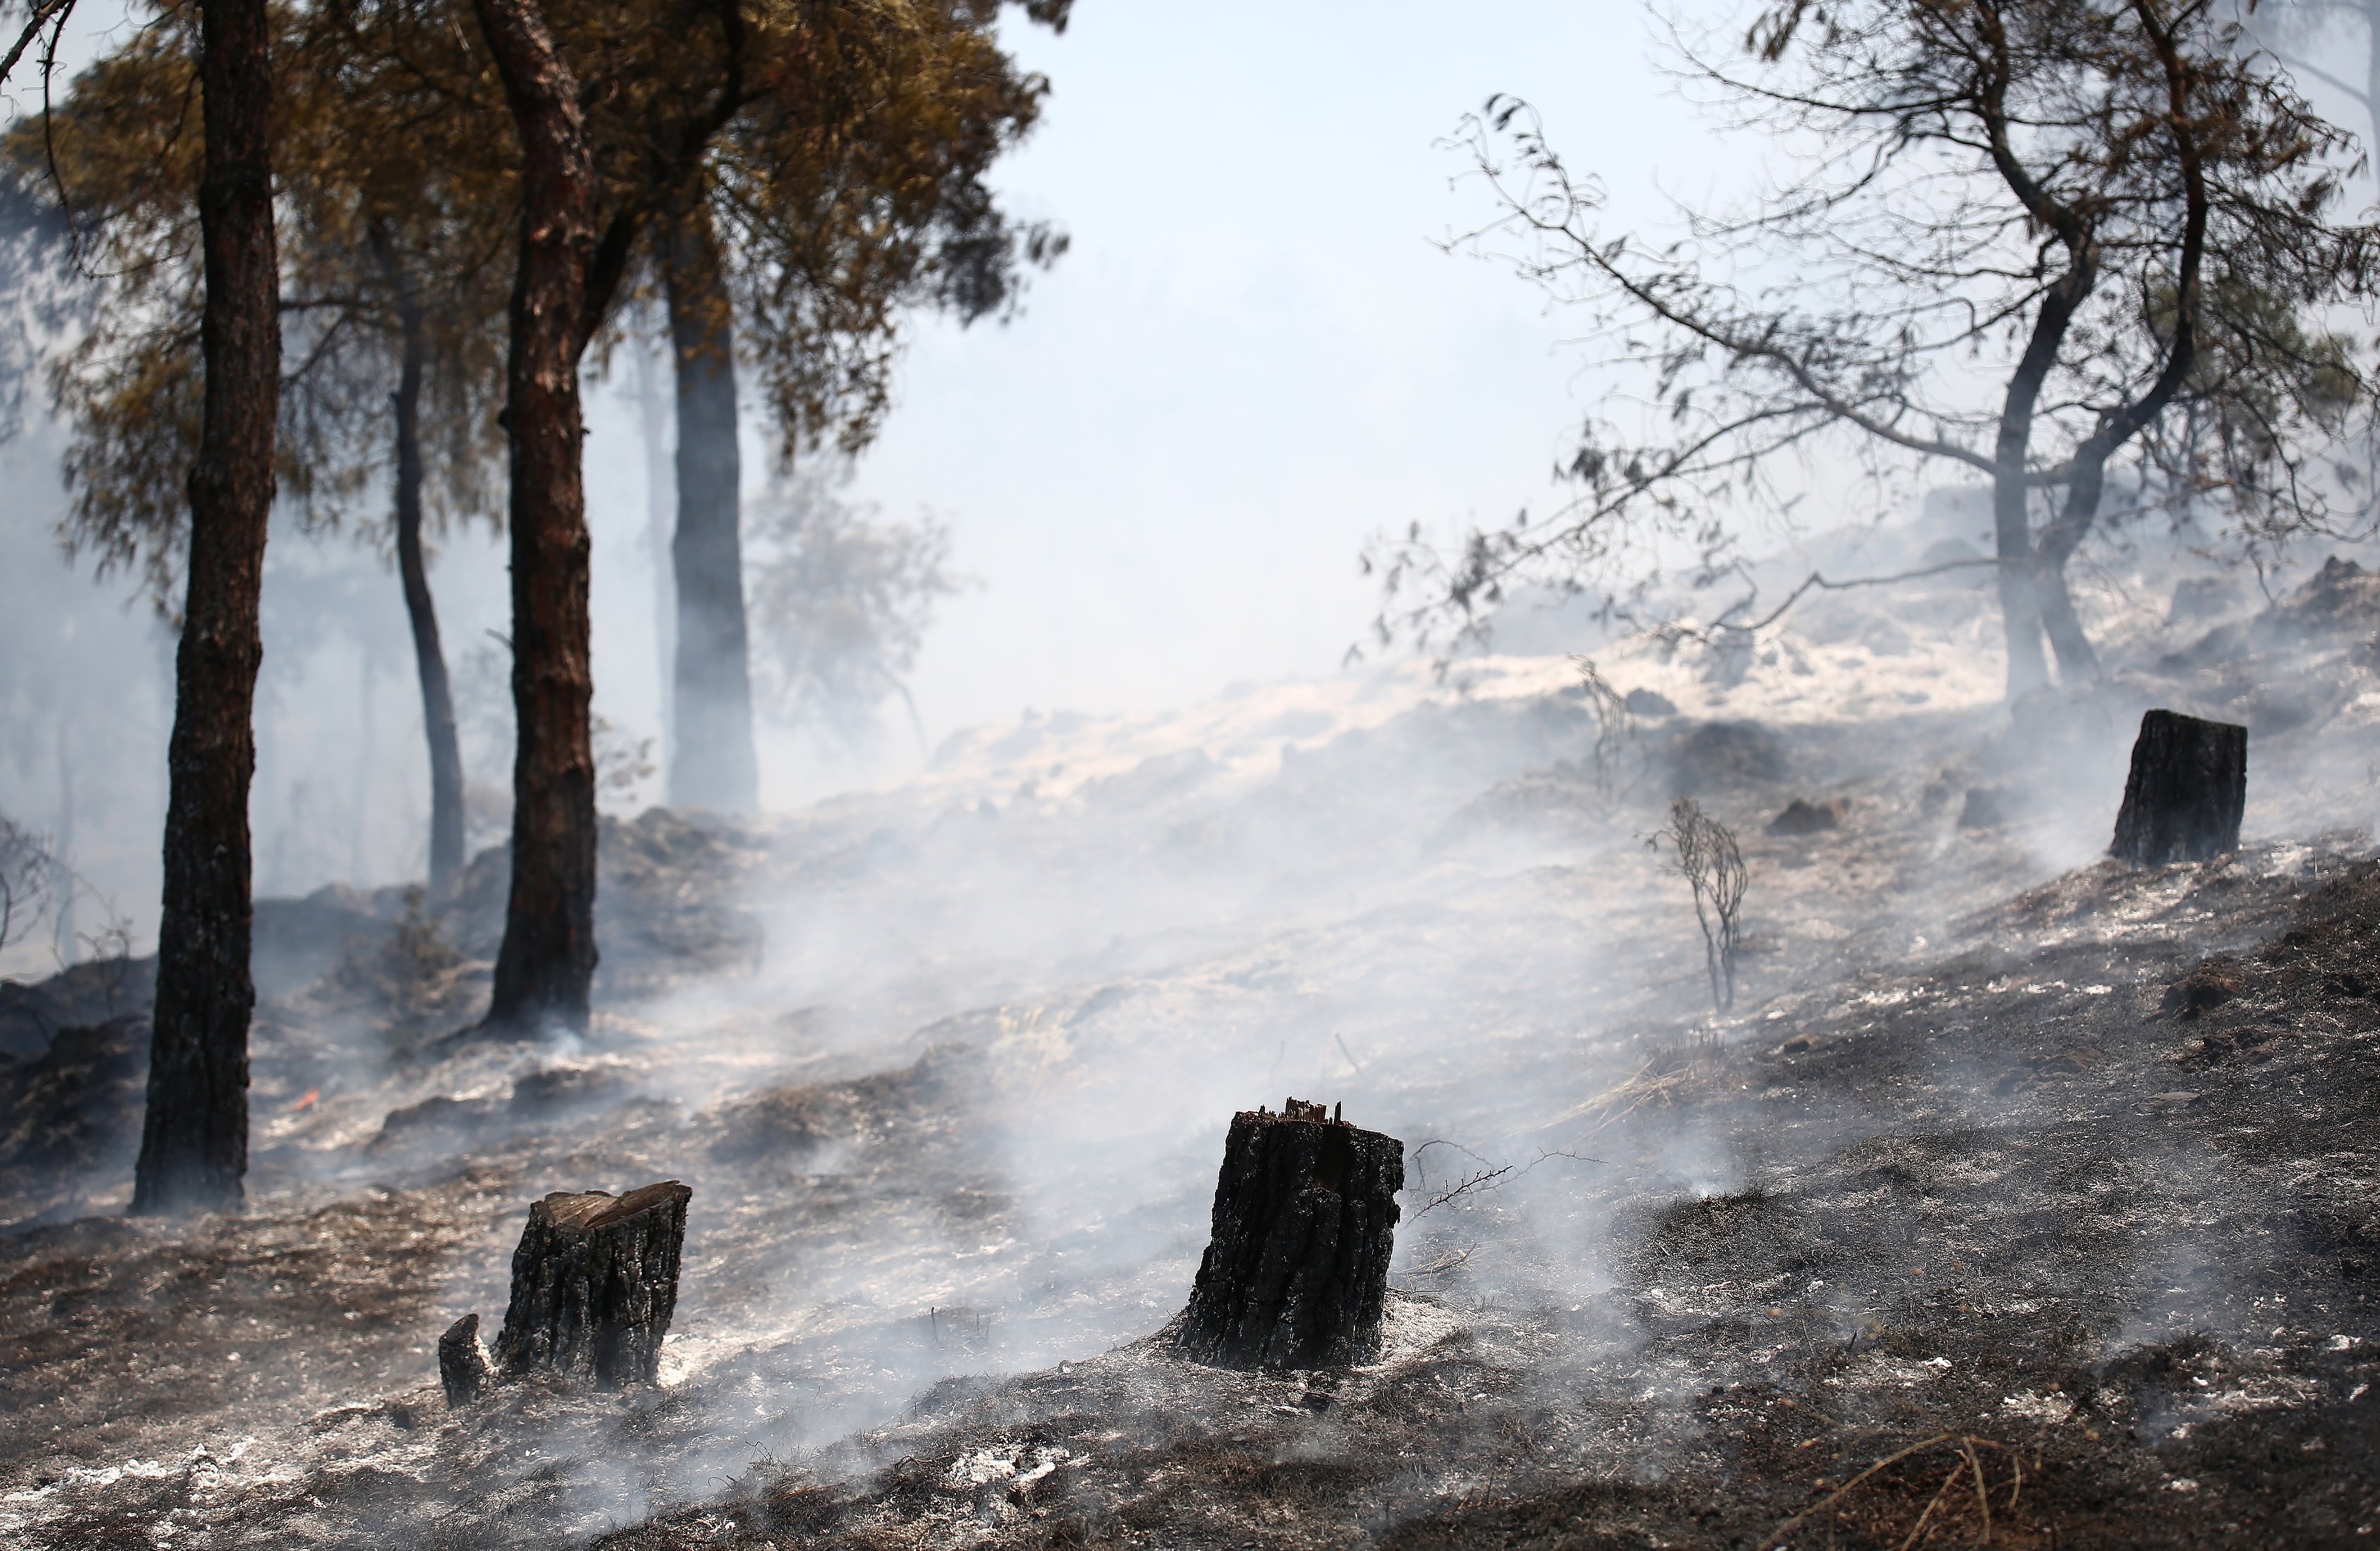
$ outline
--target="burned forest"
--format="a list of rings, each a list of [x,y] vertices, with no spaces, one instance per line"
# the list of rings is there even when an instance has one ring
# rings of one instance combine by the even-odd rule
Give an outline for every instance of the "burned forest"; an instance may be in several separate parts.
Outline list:
[[[0,26],[0,1544],[11,1547],[1485,1549],[2367,1546],[2380,1531],[2380,11],[2264,0],[1760,0],[1611,7],[1129,10],[1107,0],[26,0]]]

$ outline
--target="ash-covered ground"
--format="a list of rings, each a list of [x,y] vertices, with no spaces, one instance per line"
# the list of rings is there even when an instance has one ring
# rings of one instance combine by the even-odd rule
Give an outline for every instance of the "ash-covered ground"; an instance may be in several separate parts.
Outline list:
[[[124,1218],[142,1081],[144,965],[98,965],[0,996],[0,1539],[30,1547],[136,1545],[2365,1545],[2380,1518],[2380,873],[2365,829],[2380,806],[2380,579],[2341,563],[2266,601],[2164,576],[2156,609],[2103,609],[2115,672],[2095,691],[1999,705],[1989,593],[1967,585],[1821,598],[1749,653],[1639,639],[1596,654],[1630,711],[1600,714],[1564,658],[1490,658],[1248,690],[1164,718],[1039,718],[954,740],[917,782],[753,826],[658,812],[605,830],[600,1016],[589,1038],[528,1048],[452,1038],[479,1008],[500,922],[503,858],[482,857],[453,901],[334,892],[261,907],[250,1210],[237,1218],[168,1223]],[[1151,1339],[1186,1298],[1231,1112],[1292,1096],[1331,1102],[1408,1146],[1387,1351],[1352,1371],[1253,1375],[1186,1364]],[[457,1413],[436,1388],[434,1340],[462,1313],[501,1316],[510,1253],[534,1197],[671,1178],[694,1187],[682,1296],[657,1389],[604,1397],[519,1385]],[[2221,862],[2139,871],[2101,863],[2139,710],[2156,704],[2251,725],[2247,840]],[[1740,832],[1752,867],[1739,1000],[1714,1015],[1687,892],[1644,841],[1681,789]],[[1808,833],[1766,830],[1797,798]]]

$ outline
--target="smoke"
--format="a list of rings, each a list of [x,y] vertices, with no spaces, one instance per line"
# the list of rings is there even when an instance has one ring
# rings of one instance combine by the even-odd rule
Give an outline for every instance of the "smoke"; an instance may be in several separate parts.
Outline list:
[[[2163,559],[2117,575],[2093,598],[2119,671],[2107,687],[2002,708],[1988,593],[1961,583],[1824,599],[1753,640],[1716,649],[1690,637],[1573,638],[1631,715],[1616,735],[1566,655],[1398,664],[1234,692],[1172,713],[1033,716],[951,736],[914,779],[747,824],[662,813],[608,819],[600,903],[605,1008],[585,1043],[497,1048],[444,1042],[474,1012],[502,917],[502,856],[481,856],[452,902],[409,909],[395,889],[318,897],[313,920],[345,912],[258,1024],[256,1203],[266,1218],[385,1183],[442,1245],[435,1294],[405,1314],[423,1344],[463,1312],[496,1317],[526,1203],[545,1192],[682,1178],[695,1188],[686,1280],[662,1392],[613,1408],[521,1393],[480,1423],[550,1467],[564,1521],[587,1531],[710,1494],[765,1457],[833,1474],[880,1463],[913,1406],[942,1382],[1084,1362],[1159,1328],[1186,1296],[1230,1113],[1296,1095],[1405,1139],[1413,1164],[1392,1279],[1439,1310],[1548,1317],[1562,1336],[1529,1383],[1548,1394],[1600,1363],[1665,1406],[1702,1387],[1707,1370],[1660,1342],[1661,1321],[1714,1317],[1732,1246],[1780,1235],[1823,1150],[1876,1169],[1948,1167],[1888,1148],[1858,1105],[1796,1114],[1776,1141],[1687,1119],[1742,1053],[1778,1054],[1785,1029],[1856,1028],[1911,1005],[1910,970],[1994,939],[1978,908],[2090,862],[2105,845],[2140,704],[2224,713],[2226,678],[2156,667],[2237,624],[2242,688],[2329,683],[2352,640],[2261,616],[2247,596],[2192,613],[2137,603],[2219,575]],[[262,723],[273,743],[259,846],[292,889],[319,878],[398,882],[419,842],[400,622],[374,613],[394,583],[325,541],[276,535],[278,669]],[[1690,891],[1644,843],[1681,790],[1739,836],[1748,869],[1736,1009],[1713,1012]],[[1803,1342],[1852,1339],[1913,1274],[1891,1233],[1846,1225],[1853,1262],[1761,1293],[1812,1322],[1757,1349],[1789,1363]],[[2326,776],[2372,739],[2330,738],[2252,766],[2251,834],[2301,833],[2362,816],[2370,797]],[[455,540],[442,559],[458,640],[499,592],[494,550]],[[2081,886],[2020,901],[2044,941],[2095,904]],[[1840,812],[1840,830],[1772,836],[1767,823],[1794,796]],[[598,519],[598,575],[650,603],[642,573],[600,570],[642,529]],[[372,1457],[449,1481],[428,1443],[376,1441]],[[631,738],[653,725],[626,672],[604,709]],[[603,637],[598,666],[655,660],[647,642]],[[99,612],[140,642],[150,616],[110,601]],[[1973,791],[1994,792],[1998,821],[1961,827]],[[1923,531],[1845,536],[1843,544],[1923,546]],[[2153,886],[2123,906],[2145,923],[2169,902]],[[2364,727],[2354,703],[2297,727]],[[367,706],[375,771],[358,783]],[[426,1354],[390,1382],[427,1382]]]

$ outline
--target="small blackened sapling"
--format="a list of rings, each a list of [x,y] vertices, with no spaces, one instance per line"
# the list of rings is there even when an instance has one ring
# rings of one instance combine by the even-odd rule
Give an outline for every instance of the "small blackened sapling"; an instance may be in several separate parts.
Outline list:
[[[1648,839],[1647,845],[1658,851],[1666,839],[1670,849],[1667,867],[1688,882],[1706,946],[1706,964],[1715,1007],[1722,1012],[1732,1007],[1735,991],[1735,963],[1740,944],[1740,912],[1749,877],[1736,840],[1730,829],[1702,811],[1690,796],[1681,795],[1672,803],[1667,830]]]

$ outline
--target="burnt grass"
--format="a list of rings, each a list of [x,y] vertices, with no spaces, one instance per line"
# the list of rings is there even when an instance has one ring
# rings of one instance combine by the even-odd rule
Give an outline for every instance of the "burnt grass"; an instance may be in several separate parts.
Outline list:
[[[2110,937],[2087,928],[2159,877],[2095,868],[2011,903],[1981,925],[2058,939],[2025,954],[1979,950],[1909,979],[1856,984],[1815,1017],[1770,1020],[1758,1045],[1702,1057],[1645,1127],[1693,1118],[1763,1160],[1755,1182],[1723,1194],[1615,1200],[1613,1282],[1604,1298],[1563,1311],[1400,1294],[1397,1318],[1450,1327],[1380,1364],[1346,1375],[1221,1375],[1132,1347],[1067,1371],[944,1386],[866,1445],[892,1460],[867,1472],[755,1470],[724,1502],[665,1516],[598,1542],[608,1548],[904,1545],[1494,1547],[1997,1545],[2014,1547],[2365,1545],[2380,1509],[2380,864],[2330,862],[2296,883],[2217,865]],[[2258,942],[2204,962],[2181,946],[2215,920]]]
[[[1967,918],[1950,958],[1790,994],[1710,1042],[1663,1045],[1544,1145],[1578,1167],[1532,1170],[1409,1216],[1383,1359],[1346,1372],[1250,1374],[1197,1367],[1148,1339],[1055,1368],[923,1383],[906,1412],[774,1461],[740,1440],[730,1412],[810,1380],[761,1356],[660,1392],[589,1398],[521,1386],[463,1413],[439,1404],[428,1357],[454,1278],[492,1288],[522,1201],[552,1179],[700,1173],[702,1269],[682,1323],[804,1290],[786,1276],[937,1254],[953,1220],[997,1231],[1019,1186],[986,1165],[969,1099],[990,1081],[966,1046],[942,1043],[899,1071],[759,1092],[696,1114],[640,1100],[589,1129],[565,1123],[401,1183],[185,1230],[94,1217],[0,1239],[0,1485],[26,1547],[157,1545],[735,1546],[2101,1546],[2364,1545],[2380,1516],[2380,862],[2290,846],[2192,868],[2088,868]],[[589,1520],[579,1482],[630,1449],[675,1488]],[[1683,1134],[1740,1167],[1704,1184],[1656,1160]],[[191,1446],[229,1423],[266,1439],[239,1468]],[[1564,1069],[1548,1055],[1512,1080],[1552,1084]]]

